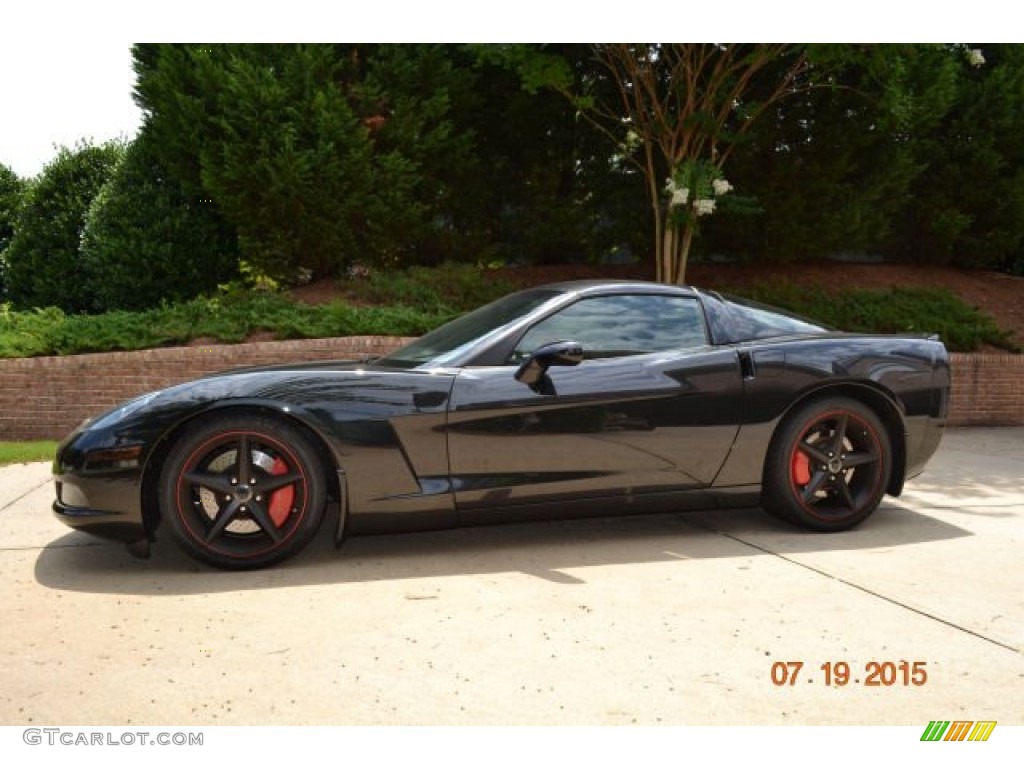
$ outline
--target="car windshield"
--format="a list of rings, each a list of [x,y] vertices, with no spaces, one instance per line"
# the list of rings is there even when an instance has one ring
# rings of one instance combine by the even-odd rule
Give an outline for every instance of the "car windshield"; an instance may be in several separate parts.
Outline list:
[[[511,294],[468,313],[426,334],[408,345],[376,361],[375,365],[405,368],[414,368],[429,363],[435,365],[446,365],[464,351],[499,331],[507,325],[526,315],[559,294],[558,290],[534,289]]]

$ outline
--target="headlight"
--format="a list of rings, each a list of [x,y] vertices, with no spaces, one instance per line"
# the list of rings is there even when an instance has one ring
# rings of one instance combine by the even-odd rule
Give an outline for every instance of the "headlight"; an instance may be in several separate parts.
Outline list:
[[[79,429],[87,430],[101,429],[112,425],[122,420],[134,412],[145,406],[157,396],[160,392],[151,392],[126,402],[91,421],[87,419]]]
[[[143,447],[139,444],[90,451],[86,454],[85,469],[89,470],[102,469],[123,469],[134,468],[138,466]]]

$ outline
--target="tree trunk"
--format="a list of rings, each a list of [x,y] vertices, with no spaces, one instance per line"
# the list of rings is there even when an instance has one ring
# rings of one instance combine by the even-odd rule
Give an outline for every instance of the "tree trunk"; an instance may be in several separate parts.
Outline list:
[[[676,278],[674,282],[679,285],[684,285],[686,282],[686,274],[688,261],[688,257],[695,231],[695,227],[688,223],[684,228],[681,245],[676,256]]]
[[[661,245],[661,264],[659,264],[659,269],[660,273],[659,282],[671,284],[674,278],[675,246],[674,229],[670,222],[666,220],[663,225],[660,239]]]
[[[666,251],[664,234],[667,232],[667,221],[663,218],[660,206],[660,202],[655,194],[652,204],[654,217],[655,240],[655,254],[656,276],[657,282],[662,283],[668,282],[666,267]]]

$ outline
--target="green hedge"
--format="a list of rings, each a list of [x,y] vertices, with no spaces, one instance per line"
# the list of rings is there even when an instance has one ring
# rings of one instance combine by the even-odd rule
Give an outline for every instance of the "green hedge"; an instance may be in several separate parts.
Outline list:
[[[0,357],[21,357],[135,349],[182,344],[199,337],[225,343],[240,343],[255,332],[268,332],[278,339],[319,338],[352,335],[419,335],[468,310],[511,290],[509,284],[469,267],[452,267],[432,271],[422,270],[373,277],[348,283],[349,300],[314,306],[298,303],[281,294],[239,290],[139,312],[115,311],[100,315],[69,315],[55,308],[19,312],[0,306]],[[743,291],[746,296],[811,317],[843,330],[873,333],[939,333],[951,351],[974,351],[986,346],[1018,351],[1010,335],[998,328],[993,319],[971,307],[946,289],[898,288],[886,291],[851,290],[834,293],[777,284],[767,284]]]
[[[985,345],[1015,352],[1021,351],[1009,332],[1000,329],[992,317],[967,304],[948,289],[912,287],[883,290],[852,289],[833,292],[778,283],[766,283],[744,291],[750,298],[798,313],[846,331],[872,333],[938,333],[950,351],[969,352],[979,350]]]

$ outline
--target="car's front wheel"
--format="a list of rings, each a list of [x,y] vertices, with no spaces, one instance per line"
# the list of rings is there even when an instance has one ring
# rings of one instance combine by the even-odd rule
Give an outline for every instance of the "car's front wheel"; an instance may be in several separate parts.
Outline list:
[[[872,514],[881,502],[887,488],[892,467],[891,444],[886,428],[872,410],[856,400],[838,397],[818,400],[803,405],[787,416],[776,432],[765,464],[763,500],[764,507],[777,516],[820,531],[839,531],[855,526]]]
[[[162,516],[180,547],[193,557],[214,566],[227,569],[250,569],[268,566],[292,556],[311,540],[323,519],[326,496],[323,468],[309,439],[295,426],[279,419],[237,413],[197,422],[185,431],[168,455],[161,477],[160,497]]]

